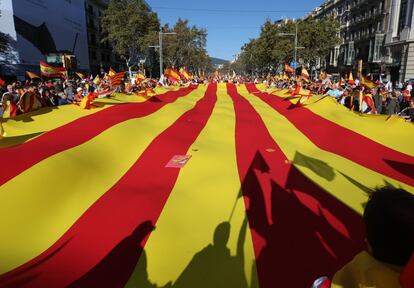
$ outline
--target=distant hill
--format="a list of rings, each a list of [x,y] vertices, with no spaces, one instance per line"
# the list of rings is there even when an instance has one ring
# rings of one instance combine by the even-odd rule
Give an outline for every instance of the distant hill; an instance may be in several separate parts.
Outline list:
[[[212,64],[212,65],[216,67],[216,66],[223,65],[229,62],[228,60],[220,59],[221,58],[210,57]]]

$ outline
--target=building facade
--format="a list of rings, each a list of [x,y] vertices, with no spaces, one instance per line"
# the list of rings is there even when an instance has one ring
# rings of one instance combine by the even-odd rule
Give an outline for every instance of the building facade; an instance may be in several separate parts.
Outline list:
[[[409,79],[414,79],[414,33],[413,29],[414,25],[414,20],[413,16],[414,12],[414,0],[391,0],[391,14],[389,20],[389,24],[385,39],[385,67],[392,81],[393,80],[405,81]]]
[[[103,14],[103,12],[108,6],[110,0],[85,0],[85,8],[88,42],[88,50],[90,65],[90,72],[93,74],[98,74],[101,70],[108,71],[110,67],[117,71],[126,70],[124,63],[117,54],[113,53],[113,49],[109,43],[101,41],[103,37],[102,32],[102,28],[100,24],[100,18]]]
[[[47,55],[76,55],[76,67],[81,70],[89,70],[88,44],[85,19],[84,0],[0,0],[0,32],[6,37],[6,49],[0,53],[0,74],[8,76],[18,76],[24,79],[25,72],[28,71],[39,73],[39,61],[46,61]]]
[[[388,71],[388,77],[390,77],[389,70],[386,71],[385,42],[386,34],[389,28],[391,11],[391,0],[330,0],[314,10],[311,16],[317,18],[328,16],[334,16],[340,23],[340,28],[338,35],[342,42],[332,50],[326,59],[321,60],[320,66],[325,68],[328,72],[345,74],[353,70],[357,70],[358,61],[361,59],[363,64],[362,69],[363,74],[370,74],[377,78]]]

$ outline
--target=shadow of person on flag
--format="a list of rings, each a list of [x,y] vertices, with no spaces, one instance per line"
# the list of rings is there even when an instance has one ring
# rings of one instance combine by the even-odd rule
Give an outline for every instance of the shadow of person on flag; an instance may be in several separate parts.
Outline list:
[[[259,279],[260,287],[309,287],[317,277],[326,275],[330,276],[345,263],[364,248],[364,232],[361,217],[349,208],[317,186],[303,175],[297,168],[291,165],[288,173],[286,183],[283,187],[271,178],[278,169],[268,162],[259,151],[252,162],[262,163],[259,170],[257,164],[251,166],[243,182],[243,193],[250,203],[247,212],[252,233],[257,233],[255,239],[263,239],[264,244],[255,247],[256,255],[256,263]],[[332,178],[332,173],[327,169],[325,177]],[[270,208],[270,219],[266,213]],[[263,169],[267,165],[269,169]],[[271,173],[264,173],[267,170]]]
[[[229,222],[221,222],[215,229],[213,239],[213,243],[208,245],[195,255],[182,273],[173,285],[174,288],[191,288],[195,287],[202,288],[223,288],[227,287],[241,288],[248,287],[246,278],[244,272],[244,256],[243,248],[247,230],[248,219],[245,218],[241,227],[238,239],[236,256],[232,256],[227,245],[229,239],[231,226]]]
[[[131,276],[139,278],[142,285],[139,287],[156,287],[149,282],[146,267],[146,261],[141,261],[139,267],[136,267],[140,257],[145,257],[145,253],[141,244],[146,237],[155,229],[151,221],[146,221],[139,225],[129,236],[124,239],[115,247],[94,267],[84,275],[66,287],[70,288],[81,287],[124,287]]]

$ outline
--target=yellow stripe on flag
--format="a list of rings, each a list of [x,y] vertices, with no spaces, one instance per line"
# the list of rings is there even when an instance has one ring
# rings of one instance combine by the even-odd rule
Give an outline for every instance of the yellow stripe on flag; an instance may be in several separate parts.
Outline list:
[[[196,101],[204,95],[205,88],[194,91],[173,103],[146,117],[129,120],[114,126],[84,144],[55,155],[33,166],[0,187],[0,230],[8,232],[0,238],[0,259],[8,259],[8,261],[0,261],[0,275],[34,258],[47,249],[67,231],[84,212],[122,177],[145,150],[152,140],[165,130],[184,113],[194,107]],[[105,166],[101,163],[111,163]],[[49,120],[51,115],[46,115]]]
[[[309,166],[317,166],[312,169],[300,163],[292,162],[304,175],[345,204],[362,215],[363,209],[362,204],[367,201],[367,194],[357,186],[349,180],[352,179],[370,188],[374,188],[385,184],[385,180],[397,187],[401,187],[409,191],[414,193],[414,188],[406,184],[390,178],[371,170],[352,161],[330,152],[320,149],[301,132],[286,118],[257,97],[248,93],[246,88],[243,86],[238,88],[239,93],[249,101],[260,115],[271,135],[288,159],[293,161],[298,152],[310,159],[317,159],[318,161]],[[329,180],[321,175],[322,169],[331,169],[335,176],[333,179]],[[340,173],[341,172],[349,177],[348,179]]]
[[[216,227],[222,222],[228,221],[236,200],[237,205],[231,221],[230,239],[227,245],[232,256],[236,256],[237,242],[243,221],[247,220],[243,198],[237,198],[240,192],[241,183],[239,178],[236,157],[234,132],[235,128],[235,118],[233,105],[231,99],[227,94],[225,84],[218,84],[218,101],[211,117],[206,126],[188,152],[192,157],[180,173],[178,180],[156,224],[156,228],[150,236],[145,246],[146,257],[142,256],[126,287],[139,287],[139,269],[147,260],[147,268],[149,280],[162,286],[170,281],[175,282],[189,263],[194,255],[213,242],[213,235]],[[257,279],[253,246],[250,232],[248,227],[243,242],[244,268],[247,283],[251,283],[251,279]],[[235,279],[225,270],[222,274],[227,276],[220,279],[221,283],[237,283],[239,279]],[[197,279],[193,279],[195,284],[191,287],[197,287]],[[259,287],[256,281],[252,287]]]
[[[309,99],[304,107],[310,110],[316,114],[343,127],[353,131],[383,145],[408,155],[414,156],[414,150],[412,147],[412,135],[414,135],[414,126],[403,119],[397,116],[379,115],[361,114],[349,111],[346,107],[336,102],[336,100],[330,97],[326,97],[322,99],[318,96]],[[285,93],[288,90],[278,90],[272,89],[267,92],[278,91],[273,94],[288,97]],[[263,87],[257,87],[263,91],[267,89]],[[291,102],[295,103],[297,99],[292,99]],[[405,130],[405,134],[400,132]]]

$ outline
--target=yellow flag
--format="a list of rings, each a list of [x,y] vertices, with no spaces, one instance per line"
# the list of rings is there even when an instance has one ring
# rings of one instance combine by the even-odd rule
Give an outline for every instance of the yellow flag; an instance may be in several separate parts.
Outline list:
[[[84,79],[85,77],[82,73],[78,72],[76,72],[76,74],[80,79]]]
[[[116,71],[111,68],[110,68],[108,73],[110,77],[114,76],[116,73]]]
[[[37,79],[35,78],[39,79],[41,78],[37,75],[31,72],[27,71],[26,72],[26,73],[30,79]]]
[[[93,81],[94,84],[98,85],[101,81],[100,77],[99,76],[98,74]]]

